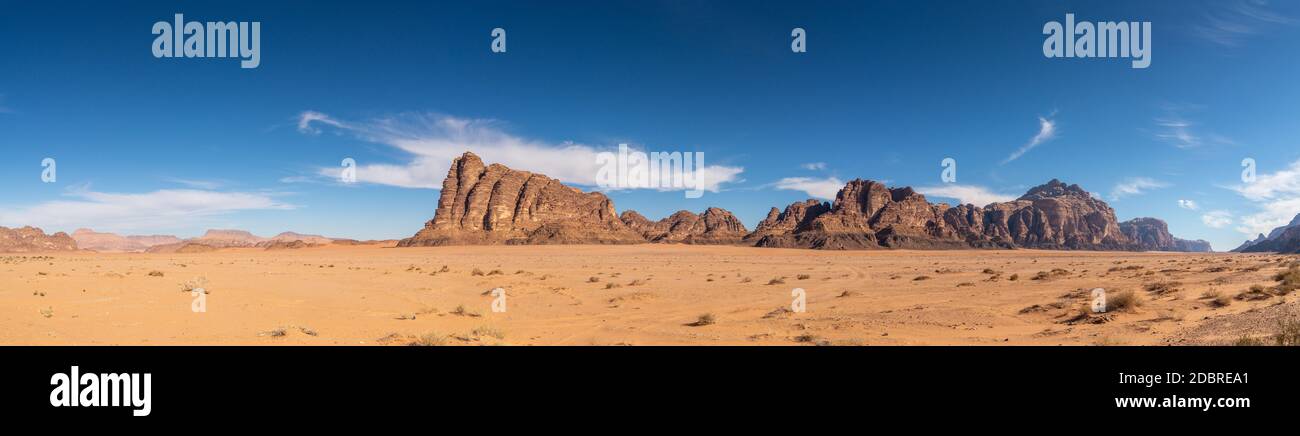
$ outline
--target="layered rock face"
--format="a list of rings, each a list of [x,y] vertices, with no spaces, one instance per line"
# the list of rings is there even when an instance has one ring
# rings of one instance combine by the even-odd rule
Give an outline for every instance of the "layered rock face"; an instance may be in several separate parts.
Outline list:
[[[454,161],[444,182],[434,219],[412,237],[400,241],[398,245],[402,247],[474,244],[619,244],[644,242],[645,238],[623,223],[616,214],[611,200],[601,193],[584,193],[543,175],[513,170],[497,163],[486,167],[478,156],[468,152]]]
[[[1257,239],[1247,242],[1233,251],[1238,252],[1267,252],[1290,253],[1300,253],[1300,213],[1289,224],[1273,229],[1267,236],[1262,234]]]
[[[1202,252],[1212,251],[1210,245],[1207,241],[1199,240],[1194,241],[1177,238],[1169,233],[1167,223],[1155,218],[1138,218],[1120,223],[1121,231],[1142,250],[1157,251]]]
[[[0,226],[0,253],[23,253],[42,252],[75,251],[78,247],[74,239],[66,233],[60,232],[48,236],[41,228],[26,226],[20,228],[12,229]]]
[[[1049,249],[1120,250],[1139,249],[1121,230],[1112,209],[1076,185],[1068,185],[1056,180],[1034,188],[1016,201],[990,204],[982,208],[971,205],[950,207],[945,204],[930,204],[925,197],[909,188],[889,188],[878,182],[862,180],[848,182],[830,206],[813,200],[793,204],[780,214],[774,209],[747,239],[758,246],[834,249],[909,248],[926,249],[1015,247]]]
[[[622,222],[649,242],[699,244],[737,244],[749,233],[744,225],[729,211],[714,207],[698,215],[688,211],[679,211],[668,217],[656,222],[651,221],[633,210],[626,211],[619,217]]]
[[[164,235],[150,235],[144,236],[140,235],[124,236],[113,233],[99,232],[84,228],[75,230],[71,236],[76,242],[79,248],[103,252],[135,252],[144,251],[154,246],[181,242],[181,239],[174,236]]]

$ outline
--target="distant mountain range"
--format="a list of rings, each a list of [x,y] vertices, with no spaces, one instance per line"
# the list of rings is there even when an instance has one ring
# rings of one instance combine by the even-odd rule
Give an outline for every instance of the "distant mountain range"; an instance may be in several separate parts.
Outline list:
[[[1268,235],[1260,234],[1256,239],[1248,241],[1231,251],[1236,252],[1268,252],[1291,253],[1300,253],[1300,214],[1297,214],[1289,224],[1271,230]]]
[[[1017,248],[1084,250],[1124,250],[1211,251],[1209,242],[1181,240],[1170,235],[1166,223],[1154,218],[1142,218],[1120,223],[1109,206],[1080,187],[1053,180],[1032,189],[1015,201],[978,206],[931,203],[910,187],[892,188],[871,180],[850,180],[831,203],[811,199],[789,205],[783,211],[774,207],[752,233],[729,211],[711,207],[700,215],[684,210],[654,222],[631,210],[617,216],[611,199],[597,192],[586,193],[543,175],[511,169],[499,164],[485,165],[479,157],[469,152],[454,160],[444,182],[434,218],[412,237],[400,241],[398,246],[424,246],[481,244],[622,244],[656,242],[699,244],[729,244],[787,248],[850,249],[910,248],[915,249]]]

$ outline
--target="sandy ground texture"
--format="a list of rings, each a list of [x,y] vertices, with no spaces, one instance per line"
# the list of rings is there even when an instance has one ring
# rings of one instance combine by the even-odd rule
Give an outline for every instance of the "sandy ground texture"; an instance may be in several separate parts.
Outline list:
[[[537,246],[394,248],[378,246],[331,246],[289,250],[230,249],[194,254],[73,253],[0,256],[0,344],[311,345],[877,345],[1107,345],[1224,344],[1245,336],[1266,337],[1292,308],[1299,293],[1248,292],[1252,284],[1272,288],[1297,255],[1015,251],[825,251],[670,245],[630,246]],[[1093,288],[1105,288],[1112,307],[1105,313],[1089,312]],[[805,292],[804,312],[795,304],[797,287]],[[493,288],[504,289],[504,312],[501,307]]]

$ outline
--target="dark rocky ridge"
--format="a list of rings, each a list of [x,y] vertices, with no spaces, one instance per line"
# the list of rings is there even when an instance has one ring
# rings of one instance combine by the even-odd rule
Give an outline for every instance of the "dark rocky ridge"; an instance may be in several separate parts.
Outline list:
[[[1156,251],[1203,252],[1212,252],[1209,242],[1202,240],[1191,241],[1174,237],[1169,233],[1167,223],[1155,218],[1135,218],[1135,219],[1120,223],[1121,231],[1143,250]]]
[[[1255,240],[1249,241],[1231,251],[1238,252],[1259,252],[1300,253],[1300,213],[1289,224],[1274,229],[1267,235],[1260,234]]]

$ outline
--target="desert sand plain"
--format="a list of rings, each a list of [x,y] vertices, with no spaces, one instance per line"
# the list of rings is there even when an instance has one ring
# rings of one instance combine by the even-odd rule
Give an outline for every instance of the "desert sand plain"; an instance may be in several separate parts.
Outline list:
[[[1073,252],[1026,250],[892,251],[826,251],[739,247],[646,244],[617,246],[480,246],[397,248],[379,245],[314,247],[290,250],[239,248],[194,254],[76,253],[0,255],[0,345],[935,345],[1211,345],[1232,343],[1243,336],[1266,338],[1295,305],[1296,295],[1248,294],[1251,285],[1275,286],[1274,276],[1300,258],[1294,255],[1136,252]],[[1131,294],[1138,302],[1100,314],[1087,312],[1091,288],[1106,288],[1114,306],[1117,295]],[[794,288],[806,291],[806,312],[790,312]],[[506,290],[505,312],[493,312],[493,288]],[[194,312],[194,283],[205,289],[205,312]]]

